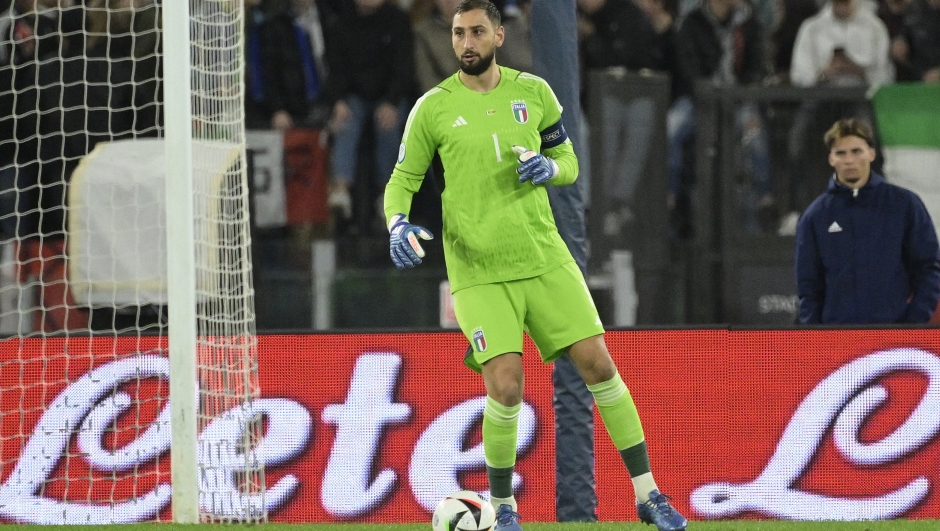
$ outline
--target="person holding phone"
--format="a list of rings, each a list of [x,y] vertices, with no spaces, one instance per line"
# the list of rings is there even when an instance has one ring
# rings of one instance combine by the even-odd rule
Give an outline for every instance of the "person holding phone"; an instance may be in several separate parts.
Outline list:
[[[869,9],[859,7],[860,0],[831,0],[819,13],[803,22],[795,40],[790,76],[793,85],[808,87],[822,83],[878,86],[894,81],[894,72],[889,53],[890,41],[886,25]]]

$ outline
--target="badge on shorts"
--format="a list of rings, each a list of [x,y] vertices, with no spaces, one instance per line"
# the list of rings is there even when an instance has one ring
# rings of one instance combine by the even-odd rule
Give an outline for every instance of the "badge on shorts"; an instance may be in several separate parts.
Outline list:
[[[477,352],[485,352],[487,347],[485,336],[482,328],[478,328],[472,332],[472,340],[474,347]]]
[[[513,115],[516,121],[521,124],[525,124],[528,119],[528,113],[526,104],[524,101],[512,102],[512,109]]]

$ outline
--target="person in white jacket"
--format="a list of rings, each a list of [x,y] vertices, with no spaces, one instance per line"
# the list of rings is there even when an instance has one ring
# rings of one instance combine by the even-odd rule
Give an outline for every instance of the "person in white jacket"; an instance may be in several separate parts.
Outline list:
[[[866,85],[875,87],[894,81],[894,72],[889,55],[890,38],[886,26],[877,16],[866,0],[830,0],[818,14],[804,21],[799,30],[794,46],[790,73],[792,85],[807,87],[823,83],[838,85]]]

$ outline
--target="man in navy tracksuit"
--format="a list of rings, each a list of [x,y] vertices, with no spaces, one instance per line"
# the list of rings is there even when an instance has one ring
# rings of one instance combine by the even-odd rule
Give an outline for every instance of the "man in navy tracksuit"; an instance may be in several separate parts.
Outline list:
[[[886,182],[884,177],[870,170],[875,157],[871,127],[857,120],[848,119],[837,121],[824,137],[830,150],[829,162],[835,171],[827,191],[810,205],[799,220],[796,237],[796,271],[799,300],[799,323],[824,324],[926,323],[932,315],[940,297],[940,246],[930,217],[921,199],[913,192]]]

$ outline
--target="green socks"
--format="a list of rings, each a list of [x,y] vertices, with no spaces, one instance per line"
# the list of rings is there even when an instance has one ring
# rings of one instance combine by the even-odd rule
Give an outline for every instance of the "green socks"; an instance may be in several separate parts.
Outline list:
[[[516,459],[516,451],[518,427],[518,419],[522,404],[518,404],[514,406],[504,406],[487,396],[483,416],[483,432],[484,450],[491,493],[491,497],[500,498],[512,498],[512,476]]]
[[[616,374],[611,380],[594,385],[587,385],[588,389],[594,396],[600,415],[615,446],[620,452],[632,478],[650,472],[649,460],[642,427],[636,407],[628,390],[620,376]]]
[[[593,395],[601,417],[614,444],[620,453],[632,478],[650,473],[650,463],[642,427],[636,407],[628,390],[618,373],[611,380],[587,387]],[[487,396],[483,416],[483,430],[484,450],[491,495],[495,498],[512,498],[512,477],[516,460],[516,451],[518,428],[518,419],[522,405],[504,406]]]

